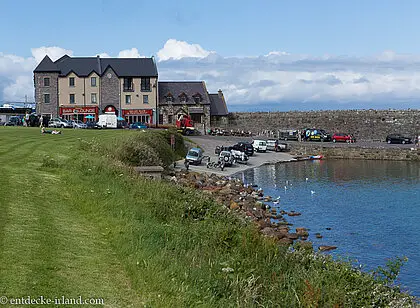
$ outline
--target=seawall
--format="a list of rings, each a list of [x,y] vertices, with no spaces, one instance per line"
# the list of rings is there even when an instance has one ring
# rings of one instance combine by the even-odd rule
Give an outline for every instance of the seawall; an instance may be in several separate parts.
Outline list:
[[[229,123],[224,125],[220,124],[219,127],[228,129],[250,131],[255,134],[267,130],[275,131],[282,129],[294,129],[313,128],[324,129],[331,133],[340,132],[345,132],[352,133],[358,140],[385,140],[386,135],[393,133],[400,133],[405,134],[411,137],[417,136],[420,132],[420,109],[394,110],[342,110],[320,111],[314,111],[266,112],[241,112],[229,114]]]
[[[400,148],[386,148],[380,147],[376,148],[354,147],[338,147],[330,146],[326,147],[319,144],[295,143],[291,148],[291,155],[301,156],[316,155],[320,154],[328,159],[354,159],[377,160],[415,161],[420,161],[420,149]]]

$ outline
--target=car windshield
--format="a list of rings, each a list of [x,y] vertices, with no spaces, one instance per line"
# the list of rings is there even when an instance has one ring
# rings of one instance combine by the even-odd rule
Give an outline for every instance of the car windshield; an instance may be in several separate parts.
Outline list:
[[[198,157],[198,152],[194,151],[189,151],[188,154],[188,156]]]

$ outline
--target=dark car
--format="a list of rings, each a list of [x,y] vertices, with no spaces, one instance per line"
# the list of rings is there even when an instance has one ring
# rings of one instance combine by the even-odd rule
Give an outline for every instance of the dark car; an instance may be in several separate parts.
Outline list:
[[[10,120],[3,125],[7,126],[20,126],[22,125],[22,121],[20,117],[16,116],[13,116],[8,119]]]
[[[386,142],[389,144],[394,143],[407,144],[412,143],[412,142],[411,138],[404,136],[400,134],[391,134],[386,137]]]
[[[252,144],[245,142],[240,142],[236,144],[233,147],[234,150],[243,152],[248,156],[252,156],[254,153],[254,149],[252,145]]]
[[[229,151],[233,150],[233,146],[216,146],[215,150],[215,154],[219,155],[222,151],[227,151],[231,152]]]

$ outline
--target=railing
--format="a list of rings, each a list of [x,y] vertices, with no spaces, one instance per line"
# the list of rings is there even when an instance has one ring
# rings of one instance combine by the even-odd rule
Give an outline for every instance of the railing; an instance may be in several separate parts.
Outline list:
[[[134,92],[134,84],[128,85],[124,84],[123,89],[124,92]]]

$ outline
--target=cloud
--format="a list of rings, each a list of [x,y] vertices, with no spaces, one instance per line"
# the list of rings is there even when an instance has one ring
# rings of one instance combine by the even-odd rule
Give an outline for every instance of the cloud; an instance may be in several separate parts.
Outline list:
[[[177,60],[184,58],[204,58],[210,55],[213,52],[203,49],[199,44],[190,44],[184,41],[180,41],[173,39],[169,39],[165,44],[163,48],[158,51],[157,54],[159,61],[164,61],[172,59]]]
[[[130,48],[132,49],[128,49],[120,51],[118,55],[118,58],[138,58],[142,57],[139,52],[137,48]]]
[[[52,61],[55,61],[64,55],[66,55],[73,56],[73,52],[74,51],[55,46],[51,47],[47,47],[43,46],[38,48],[33,48],[31,49],[32,55],[35,59],[37,63],[41,62],[43,58],[47,55],[51,58]]]
[[[272,108],[279,110],[283,108],[306,109],[317,109],[313,106],[333,109],[372,108],[400,108],[400,106],[415,108],[420,108],[420,55],[398,54],[391,51],[386,51],[380,54],[362,57],[336,56],[332,55],[318,56],[299,54],[293,54],[283,51],[273,51],[266,54],[249,57],[225,57],[214,52],[203,49],[200,45],[169,39],[157,54],[159,59],[158,68],[159,80],[205,80],[209,92],[215,93],[219,89],[223,89],[229,108],[238,109]],[[0,100],[24,100],[26,94],[29,100],[33,100],[33,70],[46,53],[55,60],[65,54],[73,55],[73,51],[58,47],[41,47],[32,49],[32,56],[27,58],[16,55],[0,53]],[[118,52],[118,57],[142,57],[136,47]],[[100,57],[109,57],[109,53],[101,52]]]

